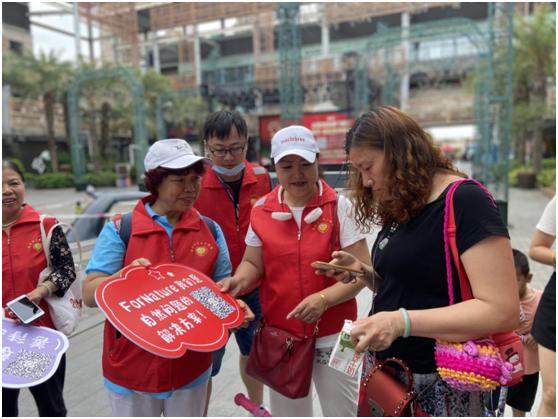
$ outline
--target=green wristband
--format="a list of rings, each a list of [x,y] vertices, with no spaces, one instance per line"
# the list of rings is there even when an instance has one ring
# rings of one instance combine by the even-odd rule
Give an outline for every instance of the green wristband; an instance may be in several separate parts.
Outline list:
[[[406,338],[410,336],[411,328],[411,324],[409,315],[406,309],[404,308],[398,308],[401,313],[403,317],[404,323],[404,329],[402,337]]]

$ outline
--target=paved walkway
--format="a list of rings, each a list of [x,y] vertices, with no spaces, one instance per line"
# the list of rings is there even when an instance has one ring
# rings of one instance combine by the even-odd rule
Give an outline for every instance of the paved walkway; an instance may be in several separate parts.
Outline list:
[[[65,397],[69,416],[110,416],[111,412],[106,393],[103,387],[101,372],[101,348],[103,315],[96,309],[86,309],[84,317],[77,333],[70,338],[70,347],[67,354],[67,367]],[[525,252],[528,250],[530,239],[540,215],[549,199],[539,191],[511,189],[509,203],[509,228],[513,246]],[[233,399],[235,394],[244,390],[238,371],[238,347],[232,339],[228,344],[221,371],[214,381],[213,390],[208,416],[249,416],[245,411],[234,404]],[[38,209],[49,213],[72,214],[76,199],[85,199],[85,193],[76,194],[72,189],[44,191],[27,190],[27,200]],[[542,289],[551,273],[551,269],[535,262],[531,263],[534,276],[533,286]],[[23,391],[20,397],[20,416],[37,416],[35,405],[28,391]],[[358,295],[359,317],[365,316],[370,306],[370,292],[365,290]],[[315,416],[321,416],[321,410],[314,393]],[[540,390],[534,410],[535,413],[540,399]],[[266,390],[264,403],[268,405],[268,394]],[[509,407],[506,411],[506,416],[512,416]],[[369,237],[369,242],[374,238]]]

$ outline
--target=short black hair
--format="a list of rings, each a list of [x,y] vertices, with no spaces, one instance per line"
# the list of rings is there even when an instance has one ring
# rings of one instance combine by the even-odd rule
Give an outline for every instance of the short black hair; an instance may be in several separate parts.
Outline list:
[[[215,112],[208,116],[204,124],[203,131],[203,138],[206,142],[210,137],[215,137],[222,140],[228,137],[233,125],[241,137],[247,138],[247,125],[245,120],[239,112],[228,110],[221,110],[216,112]]]
[[[13,161],[9,159],[5,159],[7,160],[2,160],[2,169],[10,169],[17,173],[21,178],[22,181],[25,182],[25,179],[22,171],[18,164],[17,164]]]
[[[523,253],[520,251],[516,249],[512,249],[515,267],[517,271],[518,271],[525,276],[529,274],[530,270],[529,262],[527,256]]]

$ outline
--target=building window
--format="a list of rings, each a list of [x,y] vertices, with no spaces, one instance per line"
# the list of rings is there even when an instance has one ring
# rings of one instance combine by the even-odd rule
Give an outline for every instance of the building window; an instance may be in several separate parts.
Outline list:
[[[20,42],[9,40],[9,50],[19,55],[22,55],[23,51],[23,44]]]
[[[253,81],[253,66],[241,66],[239,67],[231,67],[224,69],[224,83],[245,82],[249,82]]]

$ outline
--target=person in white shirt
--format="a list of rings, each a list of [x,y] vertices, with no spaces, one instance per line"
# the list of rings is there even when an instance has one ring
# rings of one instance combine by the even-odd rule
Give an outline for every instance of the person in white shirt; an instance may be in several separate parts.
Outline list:
[[[545,288],[534,319],[532,334],[538,344],[540,370],[542,379],[542,387],[543,391],[541,403],[537,415],[556,417],[556,399],[555,395],[556,373],[556,338],[555,334],[556,318],[556,253],[553,247],[556,236],[556,196],[547,205],[537,225],[532,240],[529,255],[535,261],[554,267],[554,271]]]

